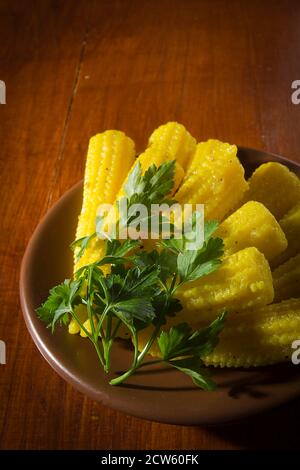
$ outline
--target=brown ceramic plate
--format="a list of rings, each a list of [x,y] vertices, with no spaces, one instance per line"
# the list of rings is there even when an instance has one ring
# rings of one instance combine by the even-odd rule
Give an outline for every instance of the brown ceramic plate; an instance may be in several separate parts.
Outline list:
[[[190,425],[195,424],[215,424],[235,420],[268,409],[300,395],[300,378],[299,369],[290,364],[249,370],[231,370],[213,369],[212,373],[218,385],[218,390],[214,392],[201,391],[193,385],[189,378],[173,370],[161,367],[145,369],[128,380],[128,382],[118,387],[109,386],[107,375],[101,370],[92,346],[89,341],[78,336],[70,336],[64,328],[58,328],[54,335],[36,318],[35,309],[47,296],[49,289],[72,274],[72,255],[68,247],[73,240],[82,198],[82,182],[69,190],[54,206],[38,226],[27,248],[22,264],[20,284],[21,302],[25,320],[29,331],[40,352],[57,373],[79,390],[94,399],[119,410],[142,418],[169,423]],[[285,164],[300,176],[300,165],[268,153],[246,148],[239,148],[239,155],[248,175],[260,164],[267,161],[278,161]],[[130,346],[125,342],[119,341],[115,347],[113,356],[114,374],[126,369],[131,356]]]

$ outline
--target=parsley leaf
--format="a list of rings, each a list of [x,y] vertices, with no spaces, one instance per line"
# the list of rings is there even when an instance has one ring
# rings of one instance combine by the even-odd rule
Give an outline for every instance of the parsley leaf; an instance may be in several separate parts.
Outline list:
[[[183,252],[184,248],[184,239],[182,238],[174,239],[176,238],[172,237],[169,239],[165,239],[159,240],[158,244],[169,251],[170,252],[176,255],[177,255],[182,252]]]
[[[187,375],[192,378],[193,382],[199,387],[203,389],[208,391],[212,391],[216,389],[216,386],[214,382],[211,378],[209,374],[202,366],[201,361],[195,357],[189,357],[191,358],[178,359],[173,361],[169,361],[169,364]]]
[[[126,239],[122,244],[118,239],[114,239],[112,240],[107,241],[106,248],[106,256],[124,257],[125,256],[131,251],[140,246],[142,243],[138,240]]]
[[[91,240],[95,238],[97,234],[95,232],[90,235],[83,237],[80,238],[74,241],[70,244],[70,247],[72,251],[75,251],[76,248],[79,248],[79,250],[75,257],[75,261],[78,262],[81,257],[82,257],[84,252],[89,244],[90,244]]]
[[[226,312],[224,310],[208,327],[193,331],[190,325],[184,322],[173,327],[168,331],[163,331],[157,340],[163,360],[170,360],[177,357],[192,355],[198,358],[200,358],[212,352],[218,341],[219,334],[223,328],[226,316]]]
[[[122,300],[115,303],[113,308],[116,315],[118,317],[132,330],[132,328],[139,329],[144,328],[151,323],[155,316],[155,311],[150,300],[146,298],[134,297],[136,298],[130,298],[126,300]],[[134,320],[139,320],[139,323],[138,323]]]
[[[141,163],[138,161],[129,176],[124,186],[125,193],[128,199],[129,205],[139,203],[143,203],[148,207],[152,204],[156,203],[161,204],[167,202],[166,198],[171,191],[174,185],[175,161],[168,161],[163,163],[158,167],[153,163],[142,176]]]
[[[132,262],[137,266],[143,267],[156,265],[159,269],[160,272],[159,277],[164,283],[167,279],[167,278],[176,273],[177,269],[177,256],[164,249],[159,252],[155,250],[150,252],[142,251],[136,254]]]
[[[208,327],[193,331],[191,327],[186,323],[179,324],[173,327],[168,331],[163,331],[157,340],[162,357],[169,364],[184,373],[190,376],[196,385],[206,390],[215,390],[215,384],[203,367],[201,357],[205,356],[213,351],[218,341],[220,332],[223,328],[226,315],[224,311],[218,318],[211,323]]]
[[[126,295],[135,296],[140,297],[153,296],[157,290],[157,283],[159,272],[159,267],[153,265],[151,266],[147,266],[143,268],[135,267],[128,269],[127,273],[124,280],[123,288],[122,292]]]
[[[210,221],[206,221],[204,225],[204,240],[207,241],[209,240],[218,228],[219,224],[217,221],[212,220]]]
[[[203,245],[199,250],[188,250],[178,255],[177,262],[178,271],[181,282],[193,281],[210,273],[216,270],[221,263],[220,257],[223,255],[223,240],[219,238],[211,238],[206,242]]]
[[[170,297],[166,303],[166,293],[162,292],[153,298],[153,305],[157,313],[156,318],[151,322],[155,325],[159,325],[158,324],[162,325],[166,323],[167,319],[166,317],[175,317],[178,312],[182,310],[182,305],[178,298]]]
[[[50,290],[48,299],[36,310],[39,318],[43,321],[47,322],[54,332],[55,325],[62,322],[66,324],[69,318],[69,315],[72,311],[74,305],[80,302],[79,292],[82,286],[82,280],[71,281],[66,279],[63,283],[58,285]]]

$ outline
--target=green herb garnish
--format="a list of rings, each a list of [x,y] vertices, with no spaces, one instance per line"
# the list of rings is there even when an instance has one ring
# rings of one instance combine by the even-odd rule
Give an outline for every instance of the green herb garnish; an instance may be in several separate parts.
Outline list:
[[[141,249],[141,241],[128,239],[124,240],[112,239],[106,240],[106,253],[103,258],[78,270],[73,281],[69,280],[51,289],[48,299],[37,310],[37,315],[53,329],[58,324],[65,324],[72,318],[76,320],[93,344],[103,367],[106,372],[111,371],[111,350],[121,325],[126,325],[131,335],[134,348],[132,362],[127,371],[109,381],[113,386],[123,382],[141,367],[163,362],[179,370],[189,376],[198,387],[211,391],[216,387],[203,366],[202,358],[214,349],[225,320],[225,311],[206,328],[195,330],[186,323],[182,323],[165,332],[163,327],[168,316],[175,316],[182,308],[180,302],[176,297],[176,290],[185,284],[198,279],[218,269],[223,251],[223,240],[212,237],[218,225],[215,221],[205,225],[204,243],[199,249],[189,250],[185,238],[177,239],[173,236],[168,240],[159,239],[158,249],[149,253]],[[128,179],[124,188],[128,206],[139,203],[145,204],[149,208],[151,204],[174,203],[168,197],[173,186],[175,162],[167,162],[158,167],[152,165],[142,176],[141,167],[137,164]],[[72,243],[72,249],[79,248],[77,259],[81,256],[92,239],[98,237],[96,232]],[[139,332],[152,324],[150,336],[141,352],[138,348]],[[83,304],[87,310],[90,328],[85,327],[76,313],[76,308]],[[157,342],[161,357],[155,360],[145,361],[146,357],[154,342]],[[103,268],[106,264],[111,266],[110,274],[106,274]],[[127,224],[130,219],[121,222]]]

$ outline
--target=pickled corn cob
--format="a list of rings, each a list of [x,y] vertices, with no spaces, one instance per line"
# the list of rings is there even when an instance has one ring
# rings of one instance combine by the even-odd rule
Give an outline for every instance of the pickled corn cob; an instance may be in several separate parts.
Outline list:
[[[287,240],[280,226],[274,217],[264,205],[258,202],[253,201],[249,201],[222,222],[215,234],[223,239],[225,248],[224,253],[226,257],[244,248],[254,246],[270,261],[284,251],[287,247]]]
[[[279,222],[280,225],[286,236],[288,243],[287,249],[273,260],[271,264],[274,267],[279,265],[285,262],[285,261],[299,253],[300,253],[300,204],[298,204],[289,211]]]
[[[182,204],[189,204],[204,203],[205,219],[211,219],[222,220],[238,203],[242,198],[244,193],[247,189],[248,185],[244,178],[244,170],[237,157],[237,146],[210,139],[206,142],[199,143],[197,146],[186,174],[181,186],[176,194],[176,200]]]
[[[292,297],[296,298],[300,297],[300,253],[298,255],[290,259],[283,264],[278,267],[273,273],[273,279],[274,291],[275,295],[274,299],[276,302],[287,299]]]
[[[249,190],[245,195],[244,201],[255,200],[261,202],[267,207],[277,220],[281,219],[300,199],[300,179],[284,165],[274,162],[269,162],[259,166],[254,172],[249,181]]]
[[[97,211],[100,204],[113,202],[125,178],[135,159],[135,149],[134,142],[122,132],[113,130],[109,130],[96,135],[90,139],[87,157],[84,181],[83,200],[82,208],[78,223],[76,234],[76,239],[87,236],[95,232]],[[75,263],[75,271],[81,266],[90,262],[95,261],[98,255],[98,250],[103,240],[93,240],[79,261]]]
[[[238,311],[249,308],[264,306],[273,301],[274,294],[271,270],[267,261],[263,254],[258,251],[255,247],[250,247],[242,250],[225,258],[219,268],[214,272],[196,281],[189,283],[183,288],[179,288],[176,292],[176,296],[181,302],[183,309],[175,318],[176,323],[179,321],[186,321],[192,324],[200,321],[213,320],[220,309],[225,308],[229,311]]]
[[[220,367],[243,367],[243,368],[268,365],[291,360],[291,356],[293,351],[291,347],[293,341],[300,338],[300,299],[290,299],[279,303],[243,311],[236,314],[228,315],[224,328],[220,334],[219,342],[213,352],[202,359],[206,365]],[[151,333],[151,327],[139,332],[139,350],[141,351],[145,345]],[[156,341],[149,352],[151,355],[159,357],[161,355]],[[208,323],[198,323],[194,325],[194,329],[200,329]]]
[[[176,122],[168,122],[154,130],[149,139],[149,147],[159,149],[161,153],[168,155],[169,159],[178,161],[179,164],[185,169],[187,166],[191,156],[194,152],[196,148],[196,141],[185,128],[183,125]]]
[[[206,365],[221,367],[241,367],[245,368],[250,367],[263,366],[287,361],[291,361],[293,350],[291,346],[294,341],[300,339],[300,299],[290,299],[280,303],[272,304],[262,308],[248,311],[229,317],[223,330],[220,335],[220,339],[214,351],[203,359]]]

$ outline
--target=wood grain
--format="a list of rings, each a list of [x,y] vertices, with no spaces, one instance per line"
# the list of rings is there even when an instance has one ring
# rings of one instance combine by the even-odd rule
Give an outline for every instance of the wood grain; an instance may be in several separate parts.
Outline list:
[[[234,143],[266,149],[300,162],[300,107],[291,103],[291,82],[300,78],[300,5],[298,1],[196,1],[191,0],[117,1],[50,0],[15,2],[0,0],[0,77],[7,85],[7,105],[0,105],[1,179],[1,242],[0,259],[1,273],[0,296],[1,300],[0,337],[7,343],[7,365],[0,365],[0,448],[51,449],[81,448],[96,449],[217,449],[273,447],[299,447],[300,401],[243,422],[216,428],[167,426],[137,419],[109,409],[86,398],[62,381],[43,360],[31,341],[23,322],[18,300],[18,281],[20,262],[30,236],[41,217],[59,196],[82,177],[86,148],[90,134],[109,128],[120,128],[133,137],[141,151],[152,129],[168,120],[179,120],[199,139],[215,137]]]

